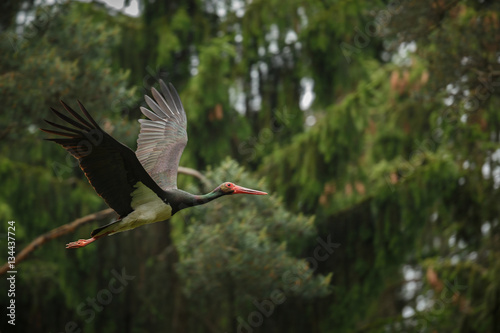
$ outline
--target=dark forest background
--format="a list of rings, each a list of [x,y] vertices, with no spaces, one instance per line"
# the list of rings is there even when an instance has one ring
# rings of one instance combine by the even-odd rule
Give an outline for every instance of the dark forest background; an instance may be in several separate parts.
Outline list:
[[[374,1],[348,0],[239,0],[139,1],[140,15],[132,17],[99,1],[3,1],[0,6],[0,259],[7,262],[7,221],[15,221],[17,254],[38,236],[74,220],[108,208],[90,186],[74,159],[58,146],[43,140],[42,119],[54,120],[49,109],[62,99],[74,107],[78,98],[110,134],[135,150],[144,95],[161,79],[175,84],[187,112],[189,142],[180,164],[200,171],[208,181],[181,174],[178,187],[195,193],[208,192],[223,180],[270,192],[268,197],[227,197],[207,205],[183,211],[167,222],[154,224],[107,238],[79,250],[65,250],[66,242],[88,237],[91,230],[111,218],[93,222],[41,245],[16,267],[16,327],[7,324],[7,274],[0,276],[0,331],[5,332],[392,332],[500,332],[500,1],[472,0]]]

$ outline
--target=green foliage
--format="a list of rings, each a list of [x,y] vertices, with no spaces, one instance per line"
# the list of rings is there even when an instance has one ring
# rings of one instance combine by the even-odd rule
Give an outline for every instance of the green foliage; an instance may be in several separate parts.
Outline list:
[[[344,187],[347,173],[351,173],[350,168],[355,168],[362,156],[364,144],[364,134],[368,123],[369,109],[367,110],[364,103],[371,99],[372,93],[384,78],[376,72],[371,83],[361,83],[358,91],[346,97],[341,104],[333,105],[327,109],[319,124],[307,132],[295,136],[290,144],[274,151],[271,155],[267,156],[263,164],[262,173],[270,176],[269,181],[273,189],[283,195],[290,206],[297,206],[309,212],[314,212],[311,208],[316,206],[327,182],[333,178],[341,180],[339,185]]]
[[[248,313],[253,311],[252,302],[265,300],[269,302],[279,293],[283,299],[312,298],[323,297],[329,293],[329,284],[331,276],[323,276],[314,274],[315,267],[310,267],[306,261],[293,257],[292,253],[300,253],[304,239],[311,239],[315,233],[312,218],[287,212],[278,198],[273,195],[262,201],[262,197],[243,196],[234,198],[222,198],[214,203],[181,213],[183,219],[187,226],[185,233],[177,242],[181,259],[175,268],[183,282],[183,289],[189,303],[197,309],[197,313],[217,325],[225,326],[228,318],[236,316],[246,317]],[[258,182],[232,160],[226,160],[221,166],[205,174],[212,183],[221,183],[226,179],[231,179],[240,184],[252,184],[256,188],[261,188],[263,182]],[[221,305],[218,310],[205,306],[206,300]]]
[[[190,80],[185,93],[184,103],[189,123],[188,127],[190,147],[204,147],[196,153],[196,165],[204,165],[221,161],[235,150],[235,143],[249,133],[248,125],[244,120],[231,106],[228,93],[231,83],[230,79],[231,67],[236,56],[234,46],[229,43],[226,37],[212,39],[208,45],[200,46],[199,53],[200,64],[197,69],[198,74]],[[217,71],[212,70],[217,67]],[[207,146],[207,142],[212,143]],[[187,152],[188,157],[191,153]]]
[[[184,211],[167,223],[159,223],[105,239],[81,251],[62,251],[64,241],[87,236],[90,225],[63,239],[46,244],[20,266],[18,302],[20,330],[36,332],[64,331],[66,322],[73,321],[84,331],[142,331],[204,332],[237,331],[243,320],[249,325],[261,314],[263,323],[249,327],[256,332],[435,332],[495,332],[500,326],[499,231],[500,109],[498,53],[499,2],[492,1],[266,1],[156,1],[141,1],[142,15],[136,19],[107,9],[103,4],[73,2],[44,6],[28,1],[5,5],[0,21],[5,30],[0,39],[0,97],[5,108],[0,115],[0,220],[18,221],[18,249],[43,232],[104,207],[73,160],[60,148],[43,141],[37,129],[61,97],[74,106],[78,97],[110,134],[134,148],[138,130],[138,104],[158,78],[173,82],[181,95],[189,121],[189,142],[181,164],[203,170],[213,165],[205,174],[214,184],[230,180],[245,186],[270,190],[268,197],[225,197],[210,204]],[[90,320],[77,310],[113,282],[111,270],[124,268],[135,278]],[[320,238],[341,244],[316,265],[302,258],[315,257]],[[287,299],[267,316],[255,305],[271,299],[276,290]],[[304,112],[299,105],[306,82],[313,83],[314,101]],[[190,176],[180,176],[180,187],[199,192]],[[31,23],[16,23],[16,12],[35,17]]]
[[[76,5],[65,4],[46,8],[38,14],[44,16],[40,20],[51,20],[39,25],[35,35],[26,38],[27,30],[12,38],[14,32],[9,31],[3,36],[10,36],[11,40],[3,37],[0,46],[3,51],[5,61],[0,68],[0,77],[1,95],[6,109],[1,116],[2,122],[21,129],[35,121],[36,125],[40,124],[41,109],[46,110],[48,105],[57,107],[59,98],[71,103],[77,99],[84,101],[87,108],[98,113],[104,110],[118,111],[119,101],[132,97],[132,91],[125,88],[127,76],[126,71],[112,72],[110,68],[109,48],[118,42],[118,29],[110,27],[102,22],[97,24],[92,17],[83,18]],[[75,91],[81,91],[76,96]],[[109,45],[104,49],[102,45]],[[97,100],[94,96],[101,96]]]
[[[307,263],[290,256],[287,244],[296,252],[301,241],[314,235],[313,219],[285,211],[280,201],[276,197],[272,196],[265,201],[260,197],[224,198],[211,205],[204,206],[199,209],[187,211],[182,215],[189,226],[185,236],[179,244],[181,259],[177,267],[181,278],[185,283],[185,290],[189,298],[195,300],[201,296],[219,302],[225,301],[230,294],[237,295],[237,302],[242,303],[249,298],[267,298],[275,288],[304,297],[316,297],[326,294],[328,284],[324,278],[312,276],[312,271],[307,269]],[[207,173],[207,177],[215,183],[221,183],[226,179],[231,179],[240,184],[252,184],[258,188],[259,184],[246,173],[234,161],[228,160],[215,170]],[[286,282],[287,275],[305,277]]]

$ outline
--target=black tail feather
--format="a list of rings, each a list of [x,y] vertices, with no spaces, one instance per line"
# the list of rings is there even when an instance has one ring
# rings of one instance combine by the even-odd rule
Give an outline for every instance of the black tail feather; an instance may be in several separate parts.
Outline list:
[[[121,220],[116,220],[118,221],[114,221],[98,228],[93,230],[91,233],[92,238],[93,237],[106,228],[116,223],[121,222]]]

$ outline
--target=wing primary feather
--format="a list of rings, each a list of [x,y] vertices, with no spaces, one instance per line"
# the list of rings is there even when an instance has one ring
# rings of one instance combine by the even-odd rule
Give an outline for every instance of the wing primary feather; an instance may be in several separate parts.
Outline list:
[[[179,110],[178,110],[176,105],[173,99],[173,97],[169,90],[169,89],[162,79],[161,81],[160,79],[160,85],[163,95],[167,97],[167,96],[170,98],[166,98],[166,101],[169,106],[169,108],[173,114],[172,110],[173,111],[175,109],[179,115]]]
[[[90,128],[94,127],[76,112],[68,105],[63,101],[62,100],[60,101],[64,108],[76,119],[89,128]]]
[[[183,113],[179,111],[184,109],[183,108],[183,107],[179,97],[178,93],[175,88],[170,82],[169,84],[169,92],[172,99],[176,108],[178,113],[181,115]],[[171,93],[173,90],[173,94]]]
[[[74,134],[58,131],[46,129],[40,128],[40,130],[44,131],[44,132],[52,134],[59,135],[67,137],[74,138],[75,136]],[[50,140],[49,138],[48,140]]]
[[[95,128],[100,129],[100,127],[93,118],[88,112],[81,102],[78,99],[77,102],[81,110],[87,118],[95,127]]]
[[[74,140],[74,138],[69,139],[53,138],[47,138],[43,140],[50,141],[63,145],[68,143],[72,143]],[[68,150],[73,147],[66,148],[67,147],[64,147]],[[43,129],[42,130],[43,132]]]
[[[51,107],[51,109],[58,117],[72,125],[83,130],[88,131],[91,129],[87,127],[82,124],[77,122],[74,120],[68,117]]]
[[[153,121],[160,121],[163,119],[161,118],[153,112],[152,112],[144,107],[141,106],[140,109],[143,114],[149,119]]]
[[[173,111],[167,103],[166,101],[160,93],[154,88],[152,88],[152,94],[154,98],[160,107],[161,108],[162,108],[169,111],[172,115],[174,115]],[[165,111],[164,112],[166,115]]]
[[[68,131],[81,135],[83,133],[80,131],[66,126],[60,125],[58,124],[44,119],[45,122],[55,127],[63,130]]]
[[[161,132],[164,130],[166,125],[165,125],[163,121],[160,123],[154,122],[156,121],[152,121],[148,123],[148,126],[152,127],[151,130],[155,131],[154,130],[153,128],[157,128],[158,130],[156,131]]]
[[[170,90],[165,85],[166,91],[163,93],[166,93],[166,95],[170,101],[172,101],[174,107],[178,114],[180,115],[179,109],[178,108],[174,100],[174,98]],[[173,110],[171,110],[171,111],[173,115]]]
[[[145,95],[145,100],[149,107],[159,116],[165,116],[168,118],[169,118],[168,114],[163,111],[155,101],[149,97],[150,96]]]

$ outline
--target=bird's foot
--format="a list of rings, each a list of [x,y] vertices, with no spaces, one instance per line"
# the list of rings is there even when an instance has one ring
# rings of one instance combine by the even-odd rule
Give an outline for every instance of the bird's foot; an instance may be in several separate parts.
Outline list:
[[[95,241],[98,238],[93,237],[89,239],[81,239],[77,241],[66,244],[66,248],[80,248],[85,246]]]

